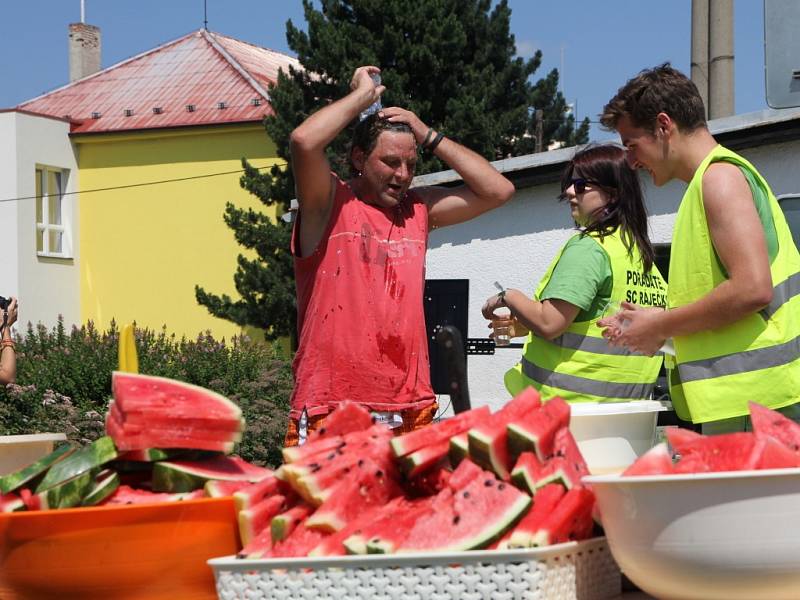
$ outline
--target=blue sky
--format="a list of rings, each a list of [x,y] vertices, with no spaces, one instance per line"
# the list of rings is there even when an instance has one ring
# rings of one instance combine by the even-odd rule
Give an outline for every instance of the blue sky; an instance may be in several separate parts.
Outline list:
[[[667,61],[688,74],[690,59],[690,0],[509,0],[512,9],[511,28],[516,38],[518,55],[529,56],[538,48],[543,51],[545,61],[536,75],[542,76],[552,68],[563,69],[563,90],[569,102],[576,102],[578,116],[594,120],[604,104],[626,80],[642,69]],[[5,26],[0,41],[0,108],[10,107],[68,82],[67,25],[80,19],[80,0],[0,0]],[[203,27],[203,0],[85,0],[87,22],[101,27],[103,68]],[[209,29],[258,45],[292,54],[286,43],[285,25],[288,18],[303,29],[305,24],[300,0],[207,0]],[[735,2],[735,111],[740,114],[766,108],[763,68],[763,3],[759,0],[739,0]],[[596,140],[612,138],[611,134],[593,125],[591,137]]]

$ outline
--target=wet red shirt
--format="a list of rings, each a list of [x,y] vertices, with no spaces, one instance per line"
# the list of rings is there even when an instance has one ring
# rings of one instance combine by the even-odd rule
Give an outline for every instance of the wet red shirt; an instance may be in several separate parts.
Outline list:
[[[299,346],[293,364],[295,383],[291,403],[291,416],[297,420],[305,407],[310,416],[327,413],[344,399],[356,400],[373,410],[398,410],[423,407],[433,402],[423,305],[428,224],[427,206],[411,191],[400,207],[384,208],[364,203],[357,198],[347,183],[337,180],[336,194],[327,230],[318,247],[309,256],[297,257],[299,220],[295,224],[292,241],[298,302]]]

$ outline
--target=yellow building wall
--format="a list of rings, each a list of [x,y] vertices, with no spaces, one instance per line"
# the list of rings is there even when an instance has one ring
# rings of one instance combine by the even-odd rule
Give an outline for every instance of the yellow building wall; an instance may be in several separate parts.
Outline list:
[[[241,327],[213,316],[195,300],[195,284],[211,293],[239,298],[233,283],[237,255],[254,256],[236,243],[233,232],[223,221],[225,202],[266,212],[266,206],[239,186],[242,156],[257,168],[283,162],[260,124],[247,125],[78,137],[74,140],[79,148],[81,317],[105,329],[113,318],[119,324],[135,321],[139,326],[159,330],[166,325],[167,332],[192,338],[209,329],[217,339],[244,333]],[[119,189],[125,186],[178,179],[183,180]]]

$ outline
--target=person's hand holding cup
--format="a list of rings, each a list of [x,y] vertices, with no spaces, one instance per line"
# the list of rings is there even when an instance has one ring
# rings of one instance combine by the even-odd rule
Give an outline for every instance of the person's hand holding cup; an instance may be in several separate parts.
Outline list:
[[[496,346],[507,346],[510,344],[513,326],[513,317],[508,309],[495,309],[495,316],[491,321],[493,332],[492,336]]]

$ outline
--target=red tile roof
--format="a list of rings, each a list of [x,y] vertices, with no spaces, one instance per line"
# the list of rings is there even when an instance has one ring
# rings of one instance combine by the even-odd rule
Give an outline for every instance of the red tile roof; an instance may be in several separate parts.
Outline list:
[[[199,30],[19,105],[17,109],[71,119],[73,133],[93,133],[253,121],[258,122],[273,111],[269,105],[268,86],[276,81],[279,69],[302,68],[297,60],[286,55],[205,30]],[[188,104],[195,108],[190,112],[187,108]]]

